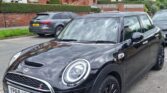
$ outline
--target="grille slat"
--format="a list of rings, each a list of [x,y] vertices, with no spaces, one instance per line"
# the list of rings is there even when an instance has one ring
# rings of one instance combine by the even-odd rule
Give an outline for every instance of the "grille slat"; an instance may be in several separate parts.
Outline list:
[[[45,91],[48,90],[49,92],[49,90],[48,86],[44,83],[38,80],[24,76],[17,74],[11,73],[7,73],[6,78],[6,80],[8,80],[16,82],[21,84],[24,85],[32,87],[36,89],[45,90]]]

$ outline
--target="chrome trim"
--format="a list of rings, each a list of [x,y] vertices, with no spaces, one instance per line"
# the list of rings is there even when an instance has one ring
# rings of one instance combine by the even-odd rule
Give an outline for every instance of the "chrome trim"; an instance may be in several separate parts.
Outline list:
[[[65,72],[68,70],[69,66],[71,66],[73,64],[77,63],[79,61],[85,61],[87,65],[87,73],[86,71],[85,76],[82,77],[81,80],[80,80],[72,85],[76,85],[77,83],[77,85],[82,82],[86,80],[88,77],[90,73],[91,69],[91,67],[89,61],[85,59],[78,59],[71,62],[71,63],[67,65],[63,72],[62,77],[61,76],[63,84],[67,86],[69,84],[65,82],[64,77]]]
[[[46,90],[34,88],[30,86],[28,86],[24,84],[19,83],[12,80],[10,80],[6,78],[6,80],[12,83],[14,83],[28,88],[34,89],[38,91],[42,91],[47,92],[55,93],[54,89],[52,87],[47,81],[34,77],[22,74],[13,72],[7,72],[10,74],[11,73],[12,74],[16,74],[22,76],[23,76],[37,80],[41,82],[42,82],[48,86],[49,90]]]

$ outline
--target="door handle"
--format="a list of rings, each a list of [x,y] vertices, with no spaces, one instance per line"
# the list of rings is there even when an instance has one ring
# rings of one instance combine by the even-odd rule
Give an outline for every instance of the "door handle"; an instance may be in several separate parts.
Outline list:
[[[142,44],[144,45],[148,43],[148,41],[144,41]]]
[[[156,34],[155,37],[159,37],[159,34]]]

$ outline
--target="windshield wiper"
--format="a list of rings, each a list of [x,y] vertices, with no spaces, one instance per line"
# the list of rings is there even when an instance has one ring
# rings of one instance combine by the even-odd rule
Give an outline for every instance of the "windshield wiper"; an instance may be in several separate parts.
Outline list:
[[[79,42],[86,43],[117,43],[113,41],[107,41],[99,40],[97,41],[81,41]]]
[[[96,43],[115,43],[117,42],[111,41],[107,41],[99,40],[97,41],[93,41]]]
[[[59,41],[76,41],[78,40],[72,39],[56,39]]]

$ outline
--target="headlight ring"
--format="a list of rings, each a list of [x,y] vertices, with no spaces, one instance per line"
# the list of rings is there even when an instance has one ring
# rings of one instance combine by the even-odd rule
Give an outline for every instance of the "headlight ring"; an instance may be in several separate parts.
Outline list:
[[[90,64],[87,60],[83,59],[80,59],[76,60],[72,62],[67,66],[63,72],[62,77],[62,81],[64,85],[76,85],[82,82],[87,78],[89,74],[91,69]]]

